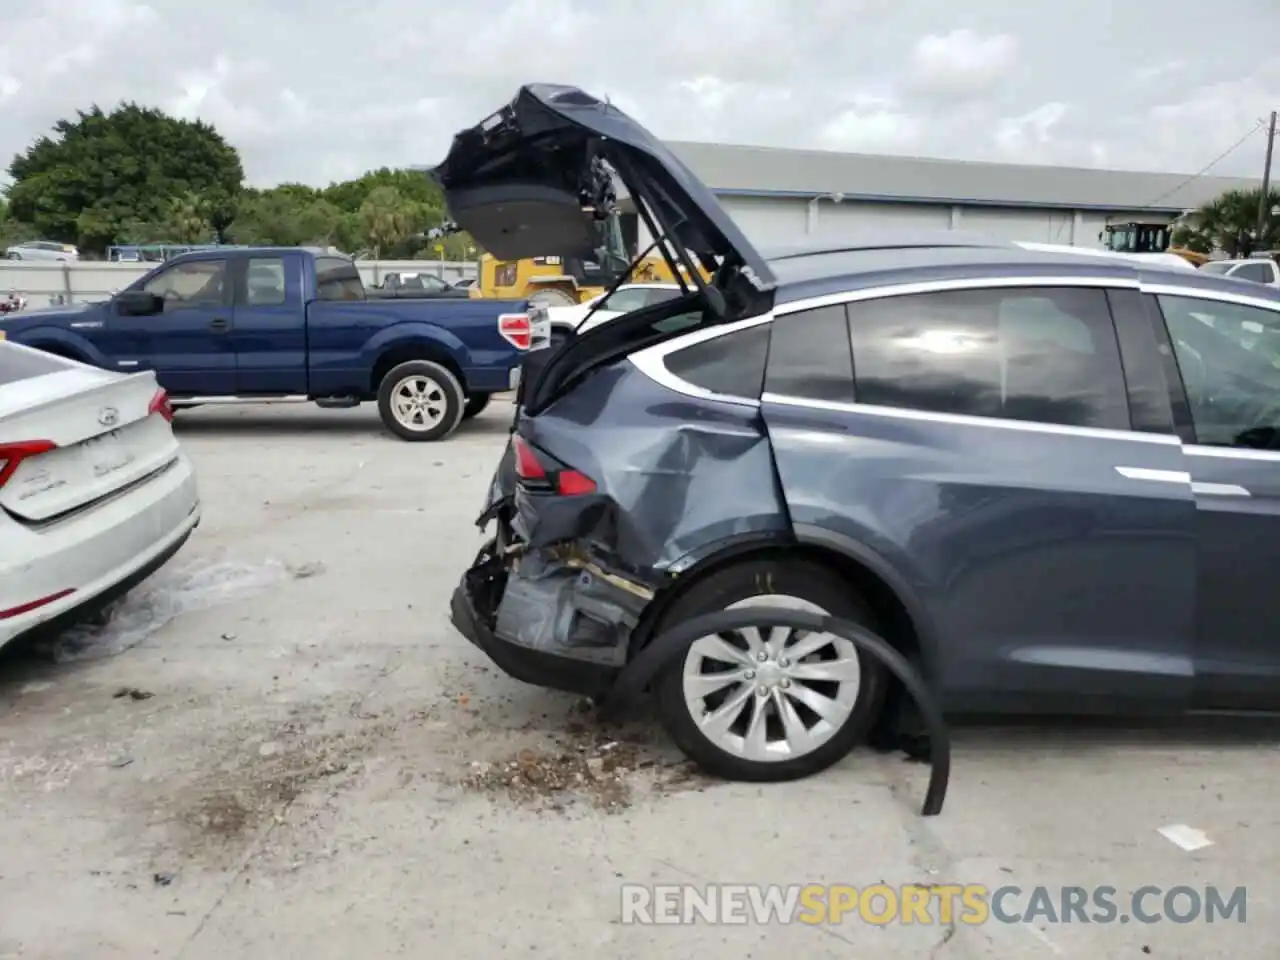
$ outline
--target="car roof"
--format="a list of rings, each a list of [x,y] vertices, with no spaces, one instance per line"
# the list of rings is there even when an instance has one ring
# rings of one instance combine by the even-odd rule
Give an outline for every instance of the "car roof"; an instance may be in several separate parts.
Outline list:
[[[1180,286],[1240,294],[1240,284],[1230,278],[1117,256],[1113,257],[1055,248],[1028,249],[994,238],[940,231],[845,238],[775,251],[767,258],[779,282],[775,302],[785,303],[849,291],[909,283],[1007,276],[1087,278]],[[1280,293],[1261,286],[1251,297],[1280,304]]]

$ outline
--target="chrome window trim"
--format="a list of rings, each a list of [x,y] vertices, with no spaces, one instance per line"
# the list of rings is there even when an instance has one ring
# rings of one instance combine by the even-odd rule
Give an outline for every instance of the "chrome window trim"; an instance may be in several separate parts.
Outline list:
[[[959,414],[941,413],[874,405],[789,397],[765,392],[761,401],[787,406],[908,420],[1058,435],[1139,442],[1168,445],[1180,445],[1180,439],[1174,434],[1159,434],[1091,427],[1083,427]]]
[[[676,393],[696,398],[754,408],[760,407],[757,399],[717,393],[700,387],[674,375],[665,366],[665,359],[668,354],[738,331],[750,329],[773,321],[772,312],[727,324],[713,326],[694,331],[637,352],[628,356],[628,361],[653,381]]]
[[[781,316],[827,306],[852,303],[875,299],[930,293],[979,289],[1033,287],[1087,287],[1141,289],[1138,279],[1115,276],[1080,275],[1070,276],[1043,275],[1029,276],[1000,276],[923,281],[845,291],[785,303],[774,308],[774,315]]]
[[[1280,462],[1280,451],[1271,451],[1246,448],[1223,447],[1194,444],[1189,444],[1184,447],[1185,454],[1194,457],[1258,461],[1269,462]]]
[[[1133,289],[1144,293],[1214,301],[1280,311],[1280,302],[1240,292],[1216,290],[1178,284],[1143,282],[1135,278],[1092,275],[1033,275],[932,280],[845,291],[784,303],[763,315],[697,330],[630,355],[627,359],[648,378],[674,392],[695,398],[754,408],[760,407],[760,400],[711,392],[677,377],[665,367],[665,358],[678,350],[770,322],[783,316],[824,307],[892,297],[959,290],[1031,287],[1096,287],[1106,289]],[[786,397],[765,392],[760,399],[791,406],[931,422],[1050,434],[1166,444],[1181,444],[1177,435],[1072,426],[885,407]],[[1189,456],[1280,462],[1280,452],[1187,445],[1183,449]]]
[[[1158,296],[1171,296],[1189,299],[1200,299],[1258,308],[1280,313],[1280,300],[1270,299],[1239,292],[1163,283],[1141,283],[1142,292]]]

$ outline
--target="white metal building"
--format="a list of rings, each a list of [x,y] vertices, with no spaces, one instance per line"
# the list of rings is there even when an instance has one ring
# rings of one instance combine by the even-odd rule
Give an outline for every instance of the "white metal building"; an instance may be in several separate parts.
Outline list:
[[[785,245],[809,238],[831,238],[850,231],[959,229],[969,233],[988,233],[1004,239],[1100,247],[1099,235],[1107,222],[1168,222],[1185,210],[1198,207],[1228,189],[1257,189],[1258,181],[1213,177],[1192,178],[1185,175],[896,157],[688,142],[669,144],[687,165],[716,192],[747,235],[761,246]],[[640,223],[638,242],[647,246],[646,233]]]

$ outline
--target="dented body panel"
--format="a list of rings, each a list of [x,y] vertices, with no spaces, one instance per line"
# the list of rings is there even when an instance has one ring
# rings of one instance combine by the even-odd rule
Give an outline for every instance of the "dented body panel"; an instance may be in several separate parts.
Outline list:
[[[504,589],[491,614],[493,634],[502,641],[547,654],[573,658],[616,670],[626,663],[631,636],[652,598],[688,560],[745,537],[780,537],[789,535],[787,512],[774,479],[772,454],[755,407],[695,400],[661,386],[624,361],[602,369],[536,416],[519,418],[515,432],[533,446],[593,477],[597,492],[569,497],[531,491],[518,483],[510,444],[495,473],[480,523],[498,522],[497,552],[504,556]]]

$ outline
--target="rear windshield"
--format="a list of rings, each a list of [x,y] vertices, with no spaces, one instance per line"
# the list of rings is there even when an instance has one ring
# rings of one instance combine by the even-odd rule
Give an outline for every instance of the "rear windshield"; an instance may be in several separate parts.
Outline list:
[[[40,351],[22,348],[15,345],[0,343],[0,386],[23,380],[63,371],[67,369],[65,361]]]
[[[1214,274],[1224,274],[1236,263],[1232,262],[1217,261],[1219,262],[1207,262],[1199,268],[1204,272]]]

